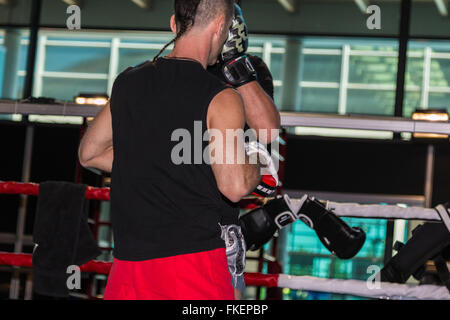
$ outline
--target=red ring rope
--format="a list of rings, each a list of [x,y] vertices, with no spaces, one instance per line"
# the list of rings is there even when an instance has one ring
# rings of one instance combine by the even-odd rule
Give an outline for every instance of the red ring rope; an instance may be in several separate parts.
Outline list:
[[[38,196],[39,192],[39,184],[34,183],[30,183],[10,182],[0,181],[0,194],[16,194],[31,195]],[[91,200],[110,201],[110,188],[99,188],[88,186],[86,190],[86,198]],[[262,201],[258,198],[253,199],[246,199],[241,201],[241,208],[246,209],[253,209],[260,206],[258,201]]]
[[[20,267],[27,267],[32,268],[32,255],[28,254],[20,253],[21,254],[12,253],[0,252],[0,265],[4,265]],[[248,273],[247,273],[245,275],[245,284],[252,286],[277,287],[279,275],[277,274]],[[112,264],[111,262],[94,261],[93,260],[79,267],[82,272],[90,272],[107,275],[110,271]]]
[[[32,195],[37,196],[39,193],[39,184],[34,183],[30,183],[8,182],[0,181],[0,194],[17,194]],[[88,186],[86,190],[86,198],[93,200],[101,200],[106,201],[110,200],[110,188],[97,188]]]

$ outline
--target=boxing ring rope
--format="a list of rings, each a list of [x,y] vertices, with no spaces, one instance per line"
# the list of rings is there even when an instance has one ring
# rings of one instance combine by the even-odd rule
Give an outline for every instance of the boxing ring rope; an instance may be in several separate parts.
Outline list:
[[[289,289],[342,294],[378,299],[412,299],[435,300],[450,300],[450,294],[445,286],[427,285],[415,285],[387,283],[379,283],[378,287],[375,286],[371,289],[366,281],[338,279],[328,279],[309,276],[294,276],[283,274],[246,273],[244,277],[246,285],[253,286],[289,288]],[[32,254],[17,254],[0,252],[0,265],[6,265],[20,267],[32,267]],[[112,262],[91,261],[79,267],[82,272],[88,272],[105,275],[109,274]]]
[[[450,300],[450,294],[445,286],[425,285],[415,285],[388,283],[379,283],[379,286],[371,289],[366,281],[338,279],[328,279],[309,276],[295,276],[278,274],[245,273],[245,281],[247,285],[255,286],[289,288],[299,290],[344,294],[377,299],[427,299]],[[396,206],[345,204],[327,202],[327,207],[332,210],[338,215],[349,217],[398,219],[415,219],[440,221],[440,215],[433,209],[427,209],[415,207],[405,208]],[[39,184],[32,183],[5,182],[0,180],[0,194],[24,194],[37,196],[39,192]],[[0,265],[32,268],[32,254],[0,252]],[[99,261],[91,261],[79,267],[81,271],[107,275],[110,270],[112,263]],[[86,199],[109,201],[110,188],[103,188],[86,187]],[[248,202],[246,206],[252,206]],[[291,201],[301,201],[295,199]]]
[[[278,287],[287,288],[298,290],[302,290],[353,295],[363,297],[379,299],[387,299],[404,300],[409,299],[432,300],[450,300],[450,294],[448,290],[445,286],[427,285],[415,285],[380,282],[378,287],[373,283],[370,285],[374,287],[369,287],[368,281],[340,279],[327,279],[309,276],[295,276],[280,274],[278,280]]]
[[[391,205],[362,205],[354,203],[345,203],[327,202],[327,208],[331,210],[337,215],[343,217],[373,218],[374,219],[394,219],[417,220],[442,221],[438,212],[434,209],[415,207],[403,207]],[[37,196],[39,192],[39,184],[33,183],[25,183],[0,181],[0,194],[24,194]],[[97,188],[88,186],[86,190],[86,199],[108,201],[110,198],[110,188]],[[246,208],[255,208],[247,199],[246,204]],[[292,202],[301,201],[300,199],[291,199]]]
[[[441,221],[441,218],[438,213],[434,208],[410,207],[406,207],[395,205],[363,205],[355,203],[339,203],[326,201],[326,207],[338,216],[345,217],[371,218],[374,219],[397,219],[418,220]]]
[[[37,196],[39,193],[39,184],[34,183],[30,183],[10,182],[0,181],[0,194],[15,194],[32,195]],[[110,188],[100,188],[92,187],[88,186],[86,190],[86,198],[91,200],[110,201]]]
[[[32,254],[18,253],[14,253],[0,252],[0,265],[6,265],[10,266],[31,268],[33,267],[32,260]],[[79,267],[82,272],[90,272],[107,275],[110,271],[112,263],[108,262],[98,261],[92,260]]]

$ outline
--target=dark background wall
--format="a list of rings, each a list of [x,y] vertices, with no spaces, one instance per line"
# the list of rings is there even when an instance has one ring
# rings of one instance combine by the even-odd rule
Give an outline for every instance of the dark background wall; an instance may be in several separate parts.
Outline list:
[[[80,133],[80,126],[37,124],[35,129],[30,178],[31,182],[40,183],[49,180],[75,182],[77,163],[77,155]],[[0,163],[0,181],[21,181],[26,125],[18,123],[0,122],[0,148],[1,152]],[[20,195],[0,195],[0,213],[2,217],[0,225],[0,232],[15,233],[18,208],[20,203]],[[27,206],[27,216],[25,234],[32,234],[37,197],[29,196]],[[83,183],[94,186],[98,183],[98,177],[89,171],[83,169],[82,174]],[[12,246],[0,247],[0,250],[5,250]]]

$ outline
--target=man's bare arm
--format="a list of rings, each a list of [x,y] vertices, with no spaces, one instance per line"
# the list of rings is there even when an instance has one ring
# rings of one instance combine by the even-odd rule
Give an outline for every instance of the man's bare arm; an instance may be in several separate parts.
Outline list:
[[[107,172],[111,172],[114,154],[113,149],[112,128],[110,107],[109,102],[99,113],[93,122],[89,127],[80,144],[79,151],[79,161],[83,167],[95,168]]]
[[[261,143],[267,144],[274,140],[278,137],[281,122],[279,113],[272,99],[263,89],[256,80],[238,88],[238,90],[244,100],[245,106],[246,121],[249,126],[257,131],[259,139]]]
[[[243,103],[241,96],[234,89],[227,89],[218,94],[213,100],[209,108],[207,119],[209,130],[218,132],[223,139],[218,143],[222,148],[218,150],[212,150],[211,158],[212,162],[211,166],[219,189],[223,195],[233,202],[237,202],[252,192],[260,182],[261,178],[259,165],[255,164],[250,164],[248,158],[245,153],[244,144],[243,128],[245,123],[245,115]],[[241,134],[233,135],[233,139],[226,139],[228,130],[235,132],[240,129]],[[217,142],[213,136],[210,142],[210,146]],[[220,163],[214,163],[215,159],[221,161]],[[226,159],[234,160],[230,163]]]

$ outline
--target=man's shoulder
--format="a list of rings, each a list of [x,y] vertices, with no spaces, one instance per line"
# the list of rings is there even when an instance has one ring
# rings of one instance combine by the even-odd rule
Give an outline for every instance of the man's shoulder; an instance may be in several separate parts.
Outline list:
[[[130,66],[121,72],[118,76],[118,78],[127,78],[146,73],[153,69],[154,69],[154,64],[150,61],[145,61],[143,62],[138,64],[134,66]]]
[[[136,82],[140,82],[144,78],[148,78],[150,70],[153,66],[151,61],[146,61],[134,66],[130,66],[125,69],[119,73],[115,80],[113,89],[124,88],[123,90],[127,90],[130,86],[134,86]]]
[[[238,91],[232,88],[227,88],[217,93],[210,103],[208,115],[210,117],[222,120],[228,118],[244,117],[244,107],[242,98]]]

